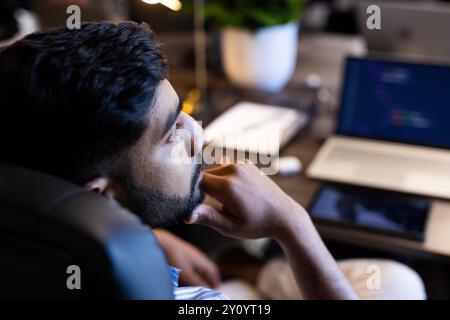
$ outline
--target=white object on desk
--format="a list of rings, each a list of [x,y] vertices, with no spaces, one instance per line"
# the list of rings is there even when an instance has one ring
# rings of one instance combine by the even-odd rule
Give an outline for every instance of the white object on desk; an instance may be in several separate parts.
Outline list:
[[[288,108],[254,103],[250,102],[240,102],[222,114],[205,129],[205,137],[207,142],[212,144],[217,147],[270,155],[275,155],[279,154],[279,150],[301,129],[307,124],[309,117],[307,113]]]
[[[295,70],[297,61],[298,39],[299,24],[291,22],[286,24],[278,25],[259,29],[255,32],[247,30],[232,28],[224,28],[222,36],[222,57],[225,73],[231,82],[239,86],[253,88],[270,92],[279,92],[286,84],[290,79]]]
[[[301,161],[297,157],[291,156],[287,156],[285,157],[280,157],[278,160],[278,166],[279,174],[283,176],[287,176],[296,175],[301,173],[303,168]]]

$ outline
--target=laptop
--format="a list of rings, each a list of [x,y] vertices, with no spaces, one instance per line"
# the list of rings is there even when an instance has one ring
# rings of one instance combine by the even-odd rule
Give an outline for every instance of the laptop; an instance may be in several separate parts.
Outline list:
[[[396,54],[400,56],[409,56],[412,58],[420,58],[424,57],[435,60],[450,59],[450,41],[448,41],[450,26],[450,4],[446,3],[442,3],[393,1],[363,1],[358,3],[358,23],[361,32],[366,40],[369,52],[378,54],[383,53]],[[381,10],[381,30],[371,30],[367,28],[366,23],[369,16],[367,12],[367,7],[373,4],[377,4]]]
[[[450,65],[419,64],[369,58],[356,58],[352,57],[347,59],[336,133],[326,141],[307,170],[308,177],[323,180],[440,198],[450,200]]]

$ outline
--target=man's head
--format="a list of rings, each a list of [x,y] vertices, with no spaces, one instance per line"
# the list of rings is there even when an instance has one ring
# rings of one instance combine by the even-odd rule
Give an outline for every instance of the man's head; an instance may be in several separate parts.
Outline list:
[[[185,218],[202,199],[198,186],[200,168],[195,164],[196,152],[204,141],[195,121],[180,110],[180,102],[173,88],[167,80],[167,61],[151,29],[145,24],[128,23],[114,24],[106,22],[83,24],[80,30],[57,29],[31,35],[0,52],[0,159],[61,177],[83,185],[94,191],[116,199],[129,208],[153,228],[177,222]],[[182,161],[175,162],[172,158],[175,150]],[[191,133],[181,135],[179,131]]]

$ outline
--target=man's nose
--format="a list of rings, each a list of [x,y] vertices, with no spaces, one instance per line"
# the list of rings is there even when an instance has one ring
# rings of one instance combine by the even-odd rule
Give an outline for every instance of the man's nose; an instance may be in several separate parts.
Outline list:
[[[186,121],[188,129],[190,135],[190,139],[186,139],[189,141],[187,141],[188,145],[186,146],[190,153],[191,158],[192,157],[196,156],[199,152],[201,152],[204,142],[204,133],[203,129],[199,123],[194,119],[190,116],[186,114]]]

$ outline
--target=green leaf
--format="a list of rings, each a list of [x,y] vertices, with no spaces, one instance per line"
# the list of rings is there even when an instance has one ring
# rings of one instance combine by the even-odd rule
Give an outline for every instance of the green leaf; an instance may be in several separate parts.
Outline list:
[[[223,26],[228,26],[256,30],[260,28],[283,24],[291,22],[299,21],[306,4],[308,0],[206,0],[205,7],[205,17],[213,19]]]

